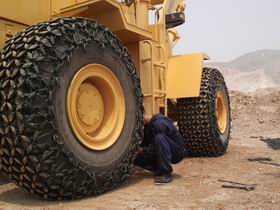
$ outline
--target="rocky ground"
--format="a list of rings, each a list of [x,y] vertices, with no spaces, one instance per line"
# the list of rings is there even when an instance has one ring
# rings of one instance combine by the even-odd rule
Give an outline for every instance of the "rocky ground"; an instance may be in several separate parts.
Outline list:
[[[153,175],[136,167],[132,170],[131,175],[123,185],[113,191],[97,197],[88,198],[80,200],[65,202],[48,202],[34,199],[11,183],[4,182],[0,183],[0,209],[140,209],[226,209],[273,209],[278,210],[280,207],[280,150],[274,150],[261,140],[270,138],[274,144],[280,144],[280,90],[272,89],[266,89],[251,93],[246,94],[239,92],[231,92],[233,115],[232,137],[227,155],[217,158],[186,158],[181,164],[174,166],[174,182],[165,186],[155,186],[153,182]],[[256,184],[255,190],[249,191],[238,189],[232,189],[222,188],[223,183],[219,181],[220,179],[248,184]],[[248,161],[249,158],[266,158],[266,161]]]

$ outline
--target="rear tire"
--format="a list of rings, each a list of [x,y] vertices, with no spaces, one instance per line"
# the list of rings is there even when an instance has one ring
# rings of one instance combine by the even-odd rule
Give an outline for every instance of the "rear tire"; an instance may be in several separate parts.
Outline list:
[[[230,115],[230,102],[227,88],[223,77],[221,73],[215,69],[205,68],[203,71],[200,96],[196,98],[186,98],[178,99],[177,107],[178,109],[178,125],[181,133],[185,141],[185,146],[190,156],[219,156],[224,154],[227,151],[230,135],[231,120]],[[220,109],[220,119],[217,115],[217,103],[225,109]],[[221,96],[223,102],[217,101]]]
[[[0,152],[1,167],[7,176],[16,184],[32,194],[47,199],[71,199],[100,194],[117,186],[127,177],[129,170],[132,166],[137,152],[138,145],[142,138],[143,126],[143,102],[140,85],[140,81],[133,62],[123,44],[106,28],[91,20],[80,18],[63,18],[44,22],[28,28],[9,41],[4,48],[0,64],[1,110],[0,133],[1,137]],[[101,151],[91,150],[79,142],[69,123],[66,107],[67,90],[73,77],[78,70],[91,63],[97,63],[107,67],[115,76],[119,82],[125,98],[126,112],[123,128],[116,142],[112,146]]]

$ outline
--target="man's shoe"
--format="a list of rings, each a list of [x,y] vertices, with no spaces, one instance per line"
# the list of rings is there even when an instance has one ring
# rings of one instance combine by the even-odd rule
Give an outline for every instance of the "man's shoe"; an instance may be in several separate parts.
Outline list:
[[[173,180],[171,174],[161,174],[163,175],[156,176],[155,179],[155,183],[156,185],[160,185],[169,183]]]

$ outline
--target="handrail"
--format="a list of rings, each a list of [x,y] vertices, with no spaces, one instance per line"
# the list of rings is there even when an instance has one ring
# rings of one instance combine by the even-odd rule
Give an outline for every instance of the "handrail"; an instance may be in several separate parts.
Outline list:
[[[143,44],[148,44],[150,47],[151,63],[151,84],[152,88],[151,86],[152,90],[152,112],[154,115],[155,107],[155,102],[154,98],[155,100],[154,85],[154,79],[155,75],[154,68],[153,63],[154,65],[153,49],[153,43],[149,40],[145,40],[144,39]]]
[[[155,24],[159,23],[159,20],[161,20],[160,17],[160,11],[164,9],[163,7],[158,7],[160,8],[156,9],[155,16]]]

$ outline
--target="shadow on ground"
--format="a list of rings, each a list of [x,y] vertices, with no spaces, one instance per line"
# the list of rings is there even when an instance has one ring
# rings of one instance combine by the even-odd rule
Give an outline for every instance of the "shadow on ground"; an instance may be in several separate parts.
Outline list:
[[[6,184],[10,182],[8,178],[3,174],[0,172],[0,186]]]
[[[0,185],[5,185],[6,183],[6,190],[0,193],[0,202],[8,203],[13,205],[25,207],[46,207],[50,206],[55,207],[53,206],[68,204],[74,202],[81,202],[81,199],[71,201],[46,201],[35,197],[26,192],[20,188],[9,182],[9,181],[5,176],[1,175]],[[153,174],[149,172],[137,167],[133,167],[131,171],[129,176],[124,183],[123,183],[117,188],[109,192],[111,192],[111,193],[136,185],[140,182],[145,179],[153,179]],[[101,195],[97,196],[93,196],[86,198],[82,199],[83,200],[94,199],[98,197],[103,196]],[[182,177],[181,176],[177,174],[173,174],[174,179],[179,179]]]

